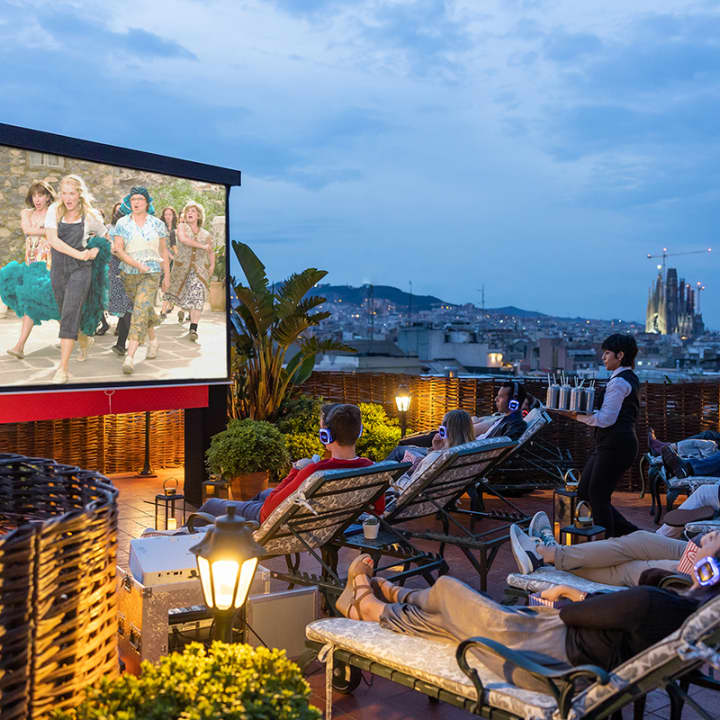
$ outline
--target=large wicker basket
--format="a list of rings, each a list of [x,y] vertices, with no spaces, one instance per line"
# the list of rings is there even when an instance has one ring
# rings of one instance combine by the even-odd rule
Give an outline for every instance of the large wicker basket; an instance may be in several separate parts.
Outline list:
[[[0,453],[0,719],[48,718],[51,710],[72,707],[82,699],[81,690],[103,676],[113,676],[118,672],[115,579],[117,535],[117,491],[103,475],[47,460]]]

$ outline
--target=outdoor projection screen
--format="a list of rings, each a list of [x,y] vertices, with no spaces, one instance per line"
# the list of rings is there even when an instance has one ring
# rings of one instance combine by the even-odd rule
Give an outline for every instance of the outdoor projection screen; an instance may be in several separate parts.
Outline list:
[[[0,392],[151,385],[203,384],[227,381],[229,361],[227,307],[228,198],[230,187],[241,182],[237,171],[0,124],[0,301]],[[123,372],[124,356],[111,348],[120,341],[115,330],[124,314],[129,331],[126,350],[134,338],[138,344],[132,373]],[[148,215],[138,228],[129,192],[143,187],[151,199]],[[78,337],[68,363],[69,378],[65,384],[55,384],[64,339]],[[54,234],[69,240],[79,257],[72,257],[47,244]],[[117,238],[129,257],[138,259],[140,270],[120,260]],[[163,252],[173,264],[167,281],[169,296],[165,294]],[[151,324],[156,332],[157,350],[154,358],[147,329]],[[72,187],[84,198],[80,209],[73,210]],[[190,310],[197,321],[197,339],[190,334]],[[87,261],[85,250],[98,247],[98,256]],[[166,318],[157,325],[162,308],[168,310]],[[110,327],[102,334],[102,313]],[[113,219],[115,203],[122,204]],[[82,345],[89,345],[84,361]],[[23,348],[21,339],[30,330]],[[167,297],[173,308],[162,304]],[[93,339],[85,343],[82,333]]]

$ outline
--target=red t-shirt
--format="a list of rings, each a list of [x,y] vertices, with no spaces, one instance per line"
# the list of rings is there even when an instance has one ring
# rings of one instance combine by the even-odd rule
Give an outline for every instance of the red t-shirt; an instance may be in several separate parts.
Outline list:
[[[262,523],[282,501],[300,487],[304,480],[318,470],[349,469],[367,467],[374,464],[371,460],[362,457],[348,460],[330,458],[315,463],[311,463],[300,470],[293,468],[288,475],[273,491],[267,498],[261,508],[260,519]],[[374,504],[374,512],[379,515],[383,514],[385,507],[384,492]]]

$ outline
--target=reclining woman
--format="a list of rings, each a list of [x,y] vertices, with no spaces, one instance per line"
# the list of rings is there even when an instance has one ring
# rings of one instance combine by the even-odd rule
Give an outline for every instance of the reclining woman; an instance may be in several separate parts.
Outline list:
[[[320,439],[330,453],[330,458],[304,464],[300,467],[294,467],[283,481],[275,488],[262,491],[252,499],[247,501],[236,501],[213,498],[204,503],[198,511],[217,516],[225,514],[229,506],[234,506],[238,515],[248,520],[263,522],[282,501],[300,487],[305,479],[317,471],[368,467],[374,463],[370,460],[356,455],[356,443],[362,432],[361,412],[357,406],[348,404],[336,404],[323,407],[326,416],[321,417]],[[382,514],[385,507],[384,495],[375,502],[374,509],[375,514]]]
[[[457,641],[480,636],[500,642],[511,649],[531,653],[533,659],[552,666],[594,664],[609,670],[675,631],[699,607],[716,596],[720,590],[720,533],[710,533],[703,538],[697,555],[692,588],[681,594],[645,585],[609,594],[586,596],[573,588],[562,586],[543,592],[547,599],[569,598],[573,602],[559,610],[547,607],[520,610],[501,605],[455,578],[442,575],[430,589],[412,589],[399,586],[385,580],[371,578],[374,564],[368,555],[359,555],[349,567],[347,585],[335,606],[347,618],[379,623],[383,627],[398,633]],[[508,663],[489,652],[483,655],[483,662],[498,675],[509,676]],[[525,672],[517,671],[507,678],[519,685],[532,688],[538,687]]]
[[[463,409],[458,409],[447,412],[441,424],[432,439],[432,450],[425,455],[420,454],[412,447],[403,447],[404,453],[399,460],[413,463],[412,467],[393,484],[391,491],[396,493],[405,489],[410,483],[413,477],[422,472],[438,457],[443,450],[470,442],[475,440],[472,417]]]

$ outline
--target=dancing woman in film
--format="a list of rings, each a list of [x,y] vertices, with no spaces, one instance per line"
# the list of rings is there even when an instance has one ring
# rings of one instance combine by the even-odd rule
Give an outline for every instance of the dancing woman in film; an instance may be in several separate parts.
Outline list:
[[[130,207],[130,213],[119,219],[115,227],[114,251],[121,261],[121,275],[127,295],[133,305],[126,353],[122,368],[125,374],[132,374],[135,368],[134,357],[138,347],[148,336],[147,359],[153,359],[157,356],[159,341],[154,328],[160,321],[154,309],[155,298],[162,278],[163,290],[167,289],[170,272],[167,246],[168,232],[164,222],[155,216],[151,196],[144,186],[134,186],[120,208]]]
[[[107,270],[110,253],[110,245],[106,238],[107,230],[99,214],[92,205],[93,199],[84,181],[80,176],[71,174],[64,177],[60,183],[60,200],[49,206],[45,221],[46,233],[51,250],[51,262],[50,279],[59,314],[61,351],[60,364],[53,378],[53,383],[61,384],[69,380],[68,364],[75,342],[79,341],[80,351],[79,361],[87,360],[88,351],[108,300],[108,275]]]
[[[198,338],[197,330],[215,264],[215,259],[210,232],[202,228],[205,218],[205,211],[202,205],[195,201],[188,201],[181,214],[182,220],[177,229],[177,252],[170,279],[170,286],[164,297],[164,309],[172,303],[190,311],[190,327],[187,338],[195,343]]]
[[[21,329],[16,345],[6,350],[7,354],[20,360],[24,359],[24,348],[34,326],[48,320],[58,318],[57,306],[51,292],[48,268],[50,261],[50,252],[45,234],[45,218],[49,207],[55,199],[55,192],[49,184],[43,181],[35,181],[29,188],[25,199],[26,207],[21,212],[21,225],[25,240],[25,251],[24,264],[12,261],[0,270],[0,296],[5,304],[13,310],[21,320]],[[42,303],[36,302],[39,297],[45,297],[48,302]],[[38,285],[45,285],[45,292],[40,291]]]

